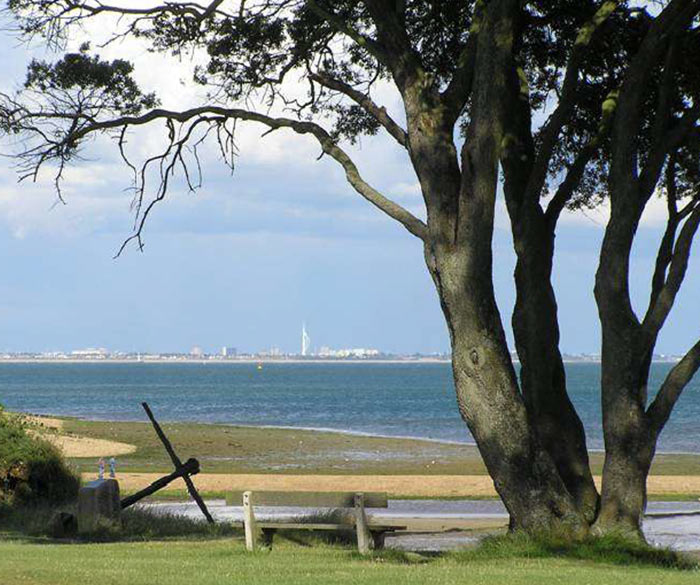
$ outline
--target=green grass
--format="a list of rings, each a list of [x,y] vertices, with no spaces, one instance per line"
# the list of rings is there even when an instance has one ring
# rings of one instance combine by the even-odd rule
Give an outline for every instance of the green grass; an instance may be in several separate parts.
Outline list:
[[[522,533],[483,537],[480,546],[454,554],[457,558],[465,562],[475,561],[480,559],[489,560],[515,558],[564,558],[628,566],[647,566],[696,571],[699,567],[697,559],[669,549],[652,547],[641,541],[618,535],[607,535],[600,537],[590,537],[582,541],[572,542],[566,539],[550,535],[532,536]]]
[[[242,534],[241,530],[224,523],[212,525],[182,515],[155,513],[146,509],[132,508],[122,512],[120,525],[105,521],[94,533],[79,535],[73,540],[90,542],[131,541],[142,541],[179,538],[209,539],[236,536]],[[56,507],[45,505],[38,505],[23,507],[4,507],[0,509],[0,531],[4,531],[5,535],[26,538],[52,538],[51,520],[59,510],[75,514],[75,504]]]
[[[302,546],[277,538],[273,550],[252,554],[246,553],[240,538],[220,540],[63,545],[36,541],[0,540],[0,573],[3,585],[70,585],[91,582],[110,585],[215,585],[237,583],[249,585],[278,583],[306,585],[367,584],[377,585],[414,584],[524,585],[535,584],[600,585],[628,583],[646,585],[697,584],[700,577],[697,571],[663,568],[640,564],[624,565],[563,557],[541,557],[528,550],[485,549],[433,558],[391,551],[363,559],[350,548],[326,545]]]

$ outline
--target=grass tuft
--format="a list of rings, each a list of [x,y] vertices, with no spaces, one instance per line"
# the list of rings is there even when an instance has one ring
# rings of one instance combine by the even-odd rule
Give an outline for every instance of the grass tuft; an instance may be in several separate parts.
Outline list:
[[[652,566],[682,570],[700,570],[698,561],[682,553],[665,548],[653,547],[641,541],[621,535],[612,534],[600,536],[590,536],[582,540],[573,541],[567,538],[548,535],[533,535],[520,532],[511,534],[485,537],[477,547],[449,554],[461,562],[510,558],[548,558],[557,557],[620,565]]]
[[[99,529],[89,534],[81,535],[82,540],[105,542],[118,541],[146,541],[168,539],[214,539],[241,535],[242,531],[227,523],[219,523],[211,525],[203,521],[175,514],[155,513],[149,510],[137,507],[122,511],[120,523],[106,521]]]
[[[149,541],[168,539],[215,539],[242,535],[242,531],[227,523],[219,523],[212,525],[202,521],[174,514],[157,514],[149,510],[136,507],[122,512],[121,521],[116,522],[105,519],[99,523],[97,529],[89,533],[77,536],[72,540],[90,542]],[[3,531],[17,535],[35,537],[54,538],[52,520],[59,511],[75,513],[75,505],[57,508],[49,505],[35,505],[31,506],[0,506],[0,521]]]

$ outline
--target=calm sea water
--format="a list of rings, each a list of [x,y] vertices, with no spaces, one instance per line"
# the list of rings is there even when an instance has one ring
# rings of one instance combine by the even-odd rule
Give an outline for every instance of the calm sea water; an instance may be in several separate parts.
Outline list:
[[[0,364],[0,403],[9,409],[42,414],[68,415],[92,419],[123,420],[145,420],[140,403],[147,400],[160,421],[191,421],[253,425],[268,425],[341,430],[379,435],[406,436],[463,442],[472,440],[457,412],[449,364],[266,364],[261,372],[252,364],[87,364]],[[700,452],[700,376],[696,378],[686,389],[660,440],[660,451]],[[595,364],[568,364],[567,369],[570,393],[587,430],[589,447],[602,448],[599,396],[599,367]],[[654,364],[650,388],[657,388],[671,365]]]

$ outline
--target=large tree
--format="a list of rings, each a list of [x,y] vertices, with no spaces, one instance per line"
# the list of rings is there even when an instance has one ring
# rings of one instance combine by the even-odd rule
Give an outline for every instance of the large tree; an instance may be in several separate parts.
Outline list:
[[[192,184],[185,153],[207,137],[216,138],[226,159],[234,143],[236,122],[255,122],[273,131],[284,128],[314,137],[324,153],[341,165],[352,188],[419,239],[449,328],[457,403],[516,528],[531,531],[553,529],[584,535],[595,521],[601,530],[624,528],[638,531],[646,476],[659,432],[681,390],[700,365],[696,348],[671,373],[650,409],[645,400],[652,344],[680,286],[699,214],[692,185],[697,157],[697,22],[700,0],[649,2],[577,0],[484,0],[457,2],[418,0],[277,0],[106,4],[97,0],[9,0],[8,7],[24,35],[41,37],[54,46],[79,38],[82,24],[119,15],[115,38],[137,37],[155,51],[178,54],[199,50],[205,62],[194,71],[193,81],[210,89],[208,100],[189,110],[171,111],[159,107],[157,95],[143,93],[131,77],[132,67],[126,60],[103,61],[86,46],[53,62],[32,61],[23,90],[1,102],[3,130],[23,137],[18,156],[25,176],[34,177],[43,165],[53,165],[58,186],[64,170],[93,134],[115,135],[121,153],[134,171],[138,218],[134,239],[140,246],[143,227],[154,203],[163,199],[177,170]],[[603,397],[606,455],[602,507],[590,470],[583,427],[568,397],[559,341],[556,298],[551,282],[557,221],[564,208],[596,204],[605,198],[610,187],[612,218],[606,232],[596,290],[604,330]],[[636,322],[627,295],[627,266],[636,226],[665,169],[670,223],[660,251],[652,296],[654,330]],[[427,220],[423,221],[367,183],[349,154],[356,137],[381,132],[407,153],[423,194]],[[515,277],[517,297],[512,323],[522,370],[517,380],[493,290],[491,244],[499,179],[503,184],[517,258]],[[169,145],[136,166],[126,156],[125,141],[131,128],[165,122]],[[397,120],[375,99],[379,84],[393,84],[403,101],[403,115]],[[289,79],[303,80],[308,89],[305,98],[289,92]],[[160,177],[152,193],[145,186],[154,166]],[[283,104],[285,117],[268,113]]]

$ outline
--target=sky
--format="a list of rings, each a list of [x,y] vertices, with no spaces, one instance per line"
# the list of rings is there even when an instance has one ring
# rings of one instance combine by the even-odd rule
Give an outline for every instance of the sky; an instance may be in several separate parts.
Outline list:
[[[116,260],[114,255],[133,228],[129,175],[109,140],[95,140],[85,152],[87,159],[68,171],[64,185],[66,204],[58,204],[49,174],[19,185],[11,159],[0,158],[0,351],[66,351],[101,346],[113,351],[186,352],[196,345],[211,353],[229,345],[243,351],[260,351],[275,347],[287,352],[299,352],[302,322],[306,323],[314,347],[371,347],[394,353],[429,353],[449,351],[449,341],[438,299],[424,265],[420,242],[352,191],[335,161],[318,159],[319,149],[312,139],[283,130],[262,138],[263,127],[246,125],[238,137],[239,154],[233,174],[218,159],[213,145],[203,153],[204,186],[193,195],[178,181],[165,201],[157,206],[146,227],[144,253],[130,247]],[[593,295],[593,280],[607,212],[600,210],[564,214],[558,229],[554,281],[558,297],[563,352],[599,353],[600,333]],[[418,184],[404,152],[386,137],[372,137],[348,148],[366,180],[418,215],[424,216]],[[149,53],[133,42],[100,51],[106,57],[126,56],[136,64],[136,78],[145,89],[157,91],[166,107],[181,108],[203,99],[189,81],[191,65]],[[686,351],[700,335],[700,259],[695,252],[684,287],[656,349],[661,353],[676,354]],[[649,278],[664,216],[664,203],[655,200],[644,218],[636,241],[631,274],[636,309],[641,310],[647,297]],[[510,318],[514,297],[513,280],[514,258],[505,207],[499,199],[494,240],[494,278],[500,310],[511,346]],[[11,91],[20,85],[30,56],[49,57],[44,47],[21,45],[10,33],[0,31],[0,91]],[[131,135],[128,148],[136,160],[161,143],[162,126]],[[375,95],[400,120],[400,100],[387,86]],[[86,31],[87,38],[98,38],[97,32]]]

